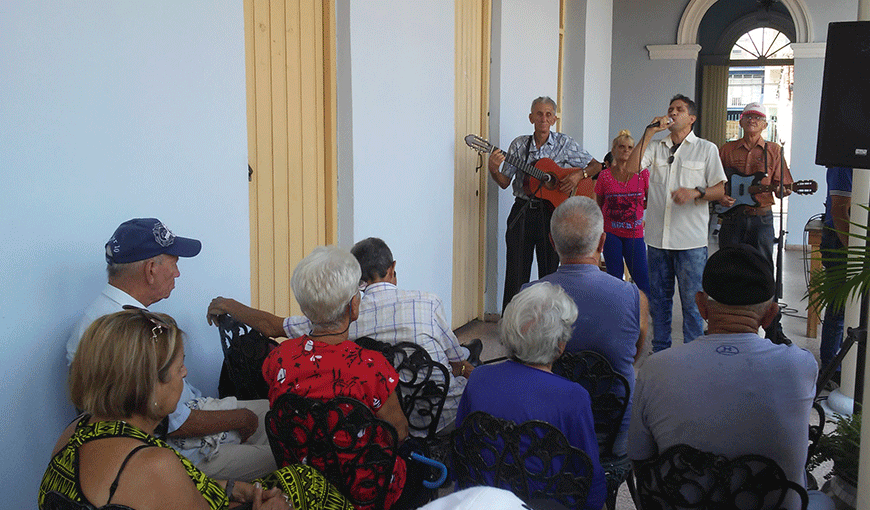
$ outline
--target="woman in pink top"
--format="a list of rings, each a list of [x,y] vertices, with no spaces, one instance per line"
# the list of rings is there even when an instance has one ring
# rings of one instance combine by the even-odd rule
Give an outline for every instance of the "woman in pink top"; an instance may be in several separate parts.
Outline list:
[[[633,280],[645,294],[649,295],[649,277],[644,237],[643,218],[649,184],[649,169],[644,169],[639,173],[634,174],[628,171],[625,166],[634,146],[634,141],[628,130],[622,130],[613,141],[612,149],[613,161],[612,165],[600,173],[595,188],[598,203],[602,210],[604,218],[604,230],[607,234],[604,250],[604,256],[608,273],[622,280],[624,274],[623,263],[624,259]]]

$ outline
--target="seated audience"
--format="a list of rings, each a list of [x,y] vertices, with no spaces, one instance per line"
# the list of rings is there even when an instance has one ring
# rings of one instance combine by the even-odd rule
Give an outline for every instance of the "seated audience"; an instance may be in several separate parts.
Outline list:
[[[234,398],[218,399],[206,397],[184,378],[181,395],[168,419],[168,441],[208,476],[219,478],[252,479],[275,470],[276,466],[263,425],[265,414],[269,408],[267,400],[238,401]],[[86,329],[100,316],[120,311],[126,307],[146,308],[170,295],[180,274],[177,265],[179,257],[194,257],[201,251],[201,243],[197,240],[176,236],[158,220],[153,218],[135,218],[122,223],[105,246],[108,277],[108,284],[86,311],[72,332],[67,345],[68,362],[72,363],[81,339]]]
[[[635,379],[634,362],[641,353],[648,326],[648,305],[646,297],[635,285],[616,278],[600,270],[598,265],[605,242],[610,235],[604,233],[602,213],[594,201],[586,197],[570,197],[555,210],[551,219],[551,235],[561,263],[558,270],[540,280],[560,286],[574,301],[578,309],[578,316],[565,350],[570,352],[593,350],[603,355],[617,372],[626,377],[632,389]],[[617,457],[626,454],[627,433],[631,415],[631,400],[611,452]]]
[[[262,369],[264,377],[269,386],[269,400],[273,405],[278,397],[289,391],[300,396],[325,401],[337,396],[351,397],[364,403],[379,418],[393,425],[397,431],[400,443],[408,436],[408,424],[395,391],[399,375],[382,354],[363,348],[348,340],[348,327],[358,318],[360,303],[359,283],[361,271],[357,260],[349,253],[334,247],[317,247],[297,265],[291,279],[291,289],[304,314],[311,322],[311,333],[283,342],[268,355]],[[408,463],[400,456],[396,461],[392,482],[387,495],[385,508],[416,508],[416,499],[422,492],[422,474],[417,463]],[[365,468],[360,468],[360,476],[365,477]]]
[[[531,286],[516,294],[506,308],[500,324],[500,339],[509,360],[499,364],[479,366],[471,377],[461,400],[457,416],[457,427],[461,426],[465,417],[476,411],[483,411],[495,417],[520,423],[532,420],[541,420],[556,426],[565,436],[570,444],[586,452],[592,461],[593,478],[585,509],[598,510],[604,505],[606,490],[604,474],[600,464],[589,395],[583,386],[551,373],[552,363],[562,354],[571,335],[572,327],[578,313],[576,304],[559,286],[543,282]]]
[[[793,345],[778,345],[758,335],[759,327],[769,324],[779,311],[774,299],[775,285],[771,265],[758,250],[745,244],[720,249],[710,257],[703,272],[702,282],[703,290],[696,295],[696,303],[702,317],[708,321],[708,333],[691,342],[653,354],[645,362],[638,376],[629,435],[629,457],[634,461],[649,459],[678,443],[731,458],[748,454],[762,455],[775,461],[792,481],[804,486],[810,413],[814,395],[817,366],[812,353]]]
[[[634,141],[628,130],[622,130],[613,141],[612,152],[616,157],[612,164],[599,174],[595,189],[596,199],[603,212],[604,220],[604,230],[607,234],[603,252],[608,273],[620,279],[624,276],[624,261],[633,280],[645,294],[649,294],[649,278],[644,237],[644,213],[649,182],[649,169],[644,169],[637,173],[629,172],[626,165],[634,146]]]
[[[438,427],[439,431],[453,424],[458,404],[469,375],[478,361],[482,346],[480,340],[474,340],[466,346],[460,345],[445,317],[440,299],[431,293],[402,290],[397,287],[396,263],[388,246],[379,238],[368,238],[357,243],[351,250],[361,267],[364,290],[359,306],[359,317],[348,329],[348,339],[355,341],[363,337],[380,342],[395,344],[406,341],[416,343],[425,349],[433,360],[452,370],[447,396]],[[228,313],[238,320],[268,336],[297,338],[311,331],[312,324],[308,317],[288,317],[284,319],[266,312],[253,309],[231,299],[219,297],[213,300],[208,309],[209,323],[219,314]]]
[[[174,410],[182,390],[185,376],[183,334],[170,316],[135,309],[100,317],[86,330],[70,368],[69,390],[73,405],[85,412],[61,434],[39,489],[38,500],[41,509],[50,504],[49,492],[56,492],[80,504],[100,508],[148,510],[169,508],[200,509],[224,509],[243,503],[251,503],[254,509],[284,510],[297,508],[352,510],[350,503],[313,468],[300,465],[287,466],[251,484],[243,481],[212,479],[153,434],[155,427]]]

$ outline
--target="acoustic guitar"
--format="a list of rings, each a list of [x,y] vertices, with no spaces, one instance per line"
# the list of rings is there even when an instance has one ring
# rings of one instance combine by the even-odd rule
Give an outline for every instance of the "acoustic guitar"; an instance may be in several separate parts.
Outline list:
[[[577,186],[569,195],[557,189],[562,178],[579,169],[559,167],[552,159],[542,158],[529,164],[516,154],[505,153],[505,161],[520,170],[523,174],[523,190],[529,196],[533,196],[548,201],[553,207],[557,207],[571,196],[582,196],[593,197],[595,182],[591,179],[581,179]],[[481,153],[490,153],[499,149],[488,141],[475,135],[470,134],[465,137],[466,144],[471,148]]]
[[[733,168],[726,168],[725,172],[728,177],[726,184],[726,194],[735,199],[735,203],[729,207],[718,204],[714,206],[715,213],[722,214],[740,205],[745,205],[756,208],[759,204],[755,198],[755,194],[766,192],[774,192],[779,189],[779,185],[763,185],[758,183],[767,175],[761,172],[746,176],[738,172]],[[783,185],[784,190],[788,190],[801,195],[809,195],[815,193],[819,187],[815,180],[801,180],[793,183]]]

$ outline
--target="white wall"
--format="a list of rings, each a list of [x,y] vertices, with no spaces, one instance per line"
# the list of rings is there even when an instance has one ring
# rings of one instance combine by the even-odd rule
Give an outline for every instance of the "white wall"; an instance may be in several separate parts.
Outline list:
[[[498,126],[499,138],[491,141],[505,150],[516,136],[532,133],[533,128],[528,117],[532,100],[539,96],[550,96],[555,98],[557,93],[558,67],[559,0],[502,0],[499,6],[496,0],[492,8],[500,10],[500,32],[496,33],[494,25],[492,58],[499,61],[492,71],[498,73],[499,91],[491,97],[491,101],[498,104],[498,118],[493,120]],[[504,287],[506,218],[515,200],[510,189],[500,190],[496,185],[494,192],[498,192],[497,236],[493,239],[488,237],[488,242],[497,244],[497,283],[495,309],[489,308],[493,304],[491,299],[487,299],[488,311],[501,312]],[[537,269],[533,264],[532,279],[536,279]],[[495,287],[488,284],[487,289]]]
[[[808,219],[815,214],[824,212],[824,202],[826,194],[825,168],[815,164],[815,159],[818,131],[822,83],[824,72],[824,59],[810,58],[796,58],[793,112],[793,132],[790,165],[794,179],[813,179],[819,183],[819,192],[810,196],[799,196],[789,199],[788,232],[788,244],[802,244],[804,227]],[[827,30],[828,23],[836,21],[856,21],[858,9],[856,0],[818,0],[813,2],[806,1],[814,29],[814,42],[826,42]]]
[[[243,15],[241,1],[181,2],[166,0],[126,2],[104,1],[8,2],[0,19],[0,174],[5,192],[0,207],[5,237],[0,253],[0,317],[5,327],[0,349],[0,373],[5,374],[0,395],[0,435],[2,499],[5,508],[36,508],[36,492],[58,434],[75,415],[66,398],[65,342],[73,323],[106,282],[103,245],[120,222],[135,216],[158,216],[177,234],[201,239],[202,254],[179,264],[182,275],[171,298],[153,309],[171,313],[188,333],[187,360],[191,380],[207,393],[215,392],[221,359],[217,331],[205,324],[206,305],[217,293],[249,300],[249,254]]]
[[[361,0],[350,3],[350,28],[352,87],[353,241],[371,236],[380,237],[389,245],[397,262],[400,287],[434,292],[441,298],[448,316],[451,310],[453,246],[454,118],[454,2],[435,0],[411,2],[396,0],[377,2]],[[340,175],[345,176],[349,169],[343,168]]]
[[[611,93],[612,24],[613,20],[612,13],[613,9],[612,0],[594,0],[586,3],[586,21],[584,33],[570,34],[585,37],[585,64],[582,70],[584,74],[584,85],[581,97],[572,99],[582,102],[582,120],[583,126],[581,146],[592,154],[599,163],[610,149],[610,143],[620,128],[610,129]]]
[[[658,2],[639,2],[632,0],[613,0],[613,36],[611,67],[611,109],[610,121],[611,131],[617,132],[621,129],[629,129],[637,140],[643,133],[643,129],[653,117],[665,114],[671,97],[679,92],[695,99],[695,60],[650,60],[645,45],[674,44],[685,1],[665,0]]]

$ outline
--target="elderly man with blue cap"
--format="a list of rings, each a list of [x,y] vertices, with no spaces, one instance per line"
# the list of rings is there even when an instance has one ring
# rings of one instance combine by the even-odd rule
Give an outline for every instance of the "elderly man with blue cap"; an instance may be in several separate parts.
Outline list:
[[[168,418],[168,441],[211,478],[251,480],[275,470],[276,466],[263,425],[264,417],[268,409],[268,400],[237,401],[233,398],[217,399],[205,397],[185,379],[182,393],[175,411]],[[135,218],[122,223],[105,245],[108,279],[107,285],[96,299],[86,310],[72,332],[67,344],[68,363],[72,362],[83,334],[93,321],[102,316],[132,307],[144,309],[161,300],[169,297],[180,274],[177,264],[180,257],[194,257],[200,252],[202,243],[198,240],[176,236],[160,221],[154,218]]]

